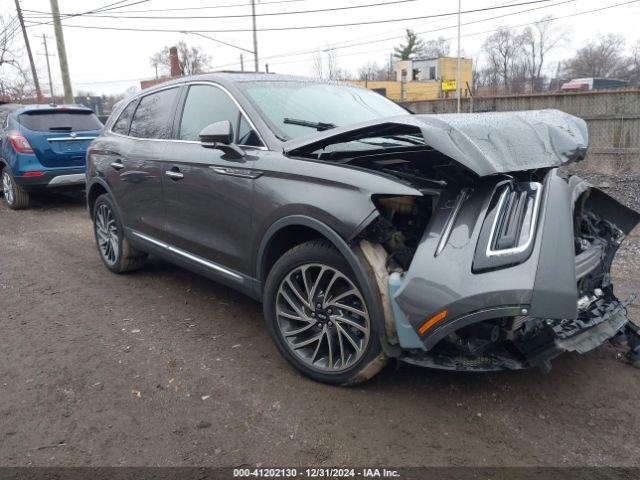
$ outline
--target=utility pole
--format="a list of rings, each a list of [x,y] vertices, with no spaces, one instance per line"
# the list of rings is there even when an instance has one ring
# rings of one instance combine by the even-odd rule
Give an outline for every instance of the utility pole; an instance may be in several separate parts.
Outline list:
[[[251,0],[252,13],[253,33],[253,44],[254,62],[255,72],[259,72],[259,65],[258,44],[257,34],[256,17],[256,13],[255,6],[256,0]]]
[[[55,103],[53,86],[51,72],[49,57],[47,41],[47,36],[48,35],[44,34],[42,36],[45,53],[46,61],[48,76],[50,91],[51,103]]]
[[[64,90],[64,99],[66,103],[73,103],[74,101],[67,59],[64,39],[62,27],[60,19],[60,12],[57,0],[50,0],[52,14],[57,47],[61,73]]]
[[[457,106],[457,113],[460,113],[461,109],[461,61],[460,57],[461,53],[461,0],[458,0],[458,13],[457,36],[457,63],[456,84]]]
[[[43,103],[44,99],[41,91],[33,58],[28,37],[24,22],[20,5],[19,0],[15,0],[16,7],[18,19],[22,29],[24,39],[32,73],[34,83],[36,91],[37,99],[38,103]]]
[[[242,52],[240,55],[240,61],[241,71],[244,72],[244,60]]]

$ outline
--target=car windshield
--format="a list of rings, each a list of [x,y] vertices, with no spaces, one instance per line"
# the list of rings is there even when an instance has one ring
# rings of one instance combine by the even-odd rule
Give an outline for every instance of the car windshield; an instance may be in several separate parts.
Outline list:
[[[68,111],[63,110],[41,111],[35,111],[23,112],[19,117],[19,122],[26,128],[33,131],[48,131],[55,132],[88,131],[99,130],[102,128],[102,124],[93,112],[84,110]]]
[[[291,81],[257,81],[255,82],[241,82],[240,86],[274,131],[281,138],[287,140],[311,134],[316,131],[326,130],[338,126],[342,126],[380,118],[409,114],[406,110],[392,101],[373,91],[347,85],[315,82]]]

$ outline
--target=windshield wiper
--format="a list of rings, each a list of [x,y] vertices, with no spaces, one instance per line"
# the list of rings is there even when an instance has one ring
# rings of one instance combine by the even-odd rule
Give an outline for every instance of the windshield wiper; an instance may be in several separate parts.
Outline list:
[[[288,118],[284,118],[283,123],[288,124],[303,126],[311,128],[315,128],[318,131],[323,131],[332,129],[337,127],[331,123],[318,122],[314,122],[298,119]]]
[[[49,131],[71,131],[73,127],[69,126],[58,126],[56,127],[51,127],[50,126]]]

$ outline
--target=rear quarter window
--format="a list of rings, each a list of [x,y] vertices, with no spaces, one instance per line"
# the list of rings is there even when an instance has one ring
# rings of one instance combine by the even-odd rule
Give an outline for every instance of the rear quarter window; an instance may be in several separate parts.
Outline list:
[[[69,112],[61,111],[59,112],[42,112],[22,113],[19,117],[19,123],[26,128],[33,131],[49,131],[54,132],[59,131],[61,132],[101,130],[102,124],[93,112]]]
[[[126,106],[114,124],[111,130],[115,133],[123,135],[129,135],[129,128],[136,106],[137,102],[138,101],[134,100]]]
[[[172,128],[172,121],[178,92],[178,88],[172,88],[149,94],[143,97],[140,101],[133,117],[130,128],[129,135],[133,137],[141,138],[160,139],[167,139],[171,138]]]

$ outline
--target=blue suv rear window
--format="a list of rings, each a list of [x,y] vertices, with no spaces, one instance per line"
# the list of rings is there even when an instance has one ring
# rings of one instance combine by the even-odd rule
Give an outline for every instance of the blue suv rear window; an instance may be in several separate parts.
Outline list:
[[[29,130],[36,131],[66,132],[75,131],[85,131],[98,130],[102,128],[102,124],[93,112],[87,111],[49,111],[43,112],[35,111],[22,113],[19,117],[19,123]]]

